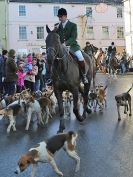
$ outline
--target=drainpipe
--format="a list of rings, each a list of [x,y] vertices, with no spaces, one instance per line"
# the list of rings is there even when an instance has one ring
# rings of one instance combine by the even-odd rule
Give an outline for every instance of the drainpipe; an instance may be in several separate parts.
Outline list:
[[[8,51],[8,46],[9,48],[8,43],[8,27],[9,29],[8,22],[8,11],[9,9],[8,8],[9,0],[5,0],[5,47]]]
[[[131,6],[132,8],[131,4],[131,0],[129,0],[129,7],[130,21],[130,29],[131,41],[130,40],[131,44],[131,55],[133,50],[132,47],[133,49],[132,44],[132,37],[133,39],[132,34],[132,22],[131,24],[132,19],[132,15]]]

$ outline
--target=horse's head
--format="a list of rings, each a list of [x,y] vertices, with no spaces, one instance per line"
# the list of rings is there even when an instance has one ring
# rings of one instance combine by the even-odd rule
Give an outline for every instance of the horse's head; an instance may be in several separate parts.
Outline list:
[[[46,27],[46,31],[47,29],[48,34],[46,38],[46,48],[47,56],[47,60],[49,64],[52,64],[53,62],[59,55],[60,50],[61,46],[60,38],[59,36],[55,31],[51,31],[47,25]]]

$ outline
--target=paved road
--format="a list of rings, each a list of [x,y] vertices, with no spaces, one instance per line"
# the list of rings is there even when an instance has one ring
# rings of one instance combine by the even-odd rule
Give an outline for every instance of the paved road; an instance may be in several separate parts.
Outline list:
[[[123,92],[129,89],[133,80],[132,74],[127,76],[121,76],[116,80],[112,80],[111,83],[109,81],[107,100],[108,107],[104,111],[103,113],[96,112],[89,115],[87,120],[85,121],[84,125],[81,125],[76,121],[74,115],[71,120],[67,120],[67,130],[75,130],[79,132],[79,136],[77,142],[77,150],[81,158],[81,168],[79,172],[75,174],[74,171],[75,164],[73,160],[68,157],[63,150],[62,150],[56,154],[56,161],[59,167],[63,172],[65,177],[133,177],[133,117],[130,118],[122,113],[122,120],[118,123],[117,119],[117,115],[116,106],[114,98],[115,95]],[[7,121],[0,120],[0,177],[16,177],[16,175],[14,174],[19,156],[29,149],[31,147],[37,143],[56,133],[58,126],[58,118],[50,121],[47,127],[37,130],[36,123],[31,124],[30,131],[26,132],[24,129],[24,122],[18,121],[17,126],[18,131],[9,135],[6,134]],[[56,175],[49,164],[40,164],[38,167],[38,172],[36,177],[56,177]],[[97,82],[107,83],[107,78],[98,73]],[[29,168],[19,176],[22,177],[28,177],[31,169]],[[133,96],[133,89],[130,94]],[[133,100],[132,105],[133,107]]]

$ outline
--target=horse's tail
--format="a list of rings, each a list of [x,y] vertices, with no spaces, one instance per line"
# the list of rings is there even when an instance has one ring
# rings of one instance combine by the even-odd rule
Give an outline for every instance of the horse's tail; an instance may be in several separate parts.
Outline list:
[[[108,85],[107,84],[104,88],[104,91],[107,89]]]

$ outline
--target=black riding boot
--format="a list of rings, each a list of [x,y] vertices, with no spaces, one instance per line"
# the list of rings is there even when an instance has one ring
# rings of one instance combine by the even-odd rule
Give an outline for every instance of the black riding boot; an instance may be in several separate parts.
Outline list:
[[[86,84],[88,83],[88,80],[86,76],[85,67],[85,62],[83,61],[79,61],[79,65],[82,76],[83,83]]]

